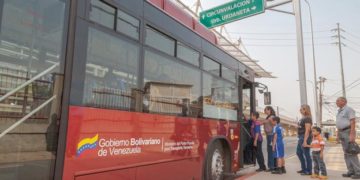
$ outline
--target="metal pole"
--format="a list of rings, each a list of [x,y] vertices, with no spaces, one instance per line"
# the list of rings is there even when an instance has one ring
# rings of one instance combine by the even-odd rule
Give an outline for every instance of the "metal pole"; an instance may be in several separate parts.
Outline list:
[[[319,112],[319,108],[317,88],[318,87],[317,80],[316,66],[315,55],[314,37],[313,24],[312,17],[312,13],[310,3],[306,0],[304,1],[307,3],[309,10],[310,17],[311,29],[312,48],[313,61],[314,79],[314,86],[315,106],[315,111],[316,119],[318,126],[322,127]]]
[[[344,75],[343,61],[342,54],[342,50],[341,46],[342,48],[341,37],[341,32],[340,25],[341,24],[337,23],[337,30],[338,34],[339,48],[340,55],[341,69],[342,85],[343,98],[344,97],[346,98],[345,84]]]
[[[319,84],[320,86],[319,89],[320,87],[319,92],[320,99],[319,97],[320,105],[319,103],[320,107],[320,113],[319,111],[320,116],[320,120],[322,120],[322,109],[323,105],[322,100],[322,86],[323,82],[322,81],[322,77],[319,77],[320,81],[319,79],[320,84]]]
[[[266,3],[266,9],[269,9],[279,6],[292,2],[294,0],[287,0],[279,3],[275,3],[271,5],[267,5]]]
[[[197,0],[196,5],[195,3],[196,8],[195,13],[198,14],[199,14],[199,10],[201,7],[201,1],[199,0]]]
[[[327,79],[323,77],[319,77],[320,80],[319,81],[320,88],[319,92],[320,100],[319,99],[320,103],[319,101],[320,110],[319,115],[320,113],[320,120],[322,123],[322,118],[323,112],[322,114],[323,110],[322,112],[323,106],[323,91],[324,83],[326,80]]]
[[[314,90],[313,94],[314,96],[314,104],[315,102],[314,106],[315,110],[315,115],[317,126],[321,127],[320,120],[320,118],[318,118],[318,110],[317,106],[318,102],[317,101],[317,95],[316,88],[313,87],[315,86],[311,81],[307,81],[311,83]]]
[[[54,69],[60,64],[58,63],[55,64],[49,68],[42,72],[37,75],[31,79],[25,82],[19,86],[14,89],[10,91],[4,95],[0,97],[0,102],[1,102],[18,91],[23,88],[30,84],[36,80],[52,71]]]
[[[55,99],[56,99],[56,95],[55,95],[49,99],[38,107],[30,112],[30,113],[25,116],[12,125],[8,128],[3,131],[0,135],[0,139],[1,138],[11,131],[12,130],[18,126],[33,115],[50,103],[52,101]]]
[[[294,11],[295,15],[296,22],[297,40],[298,60],[299,78],[300,92],[301,104],[307,104],[307,97],[306,78],[305,66],[304,55],[303,36],[302,26],[301,13],[301,7],[300,0],[293,0]]]
[[[0,1],[0,33],[1,35],[2,27],[1,29],[3,16],[4,8],[4,1]]]

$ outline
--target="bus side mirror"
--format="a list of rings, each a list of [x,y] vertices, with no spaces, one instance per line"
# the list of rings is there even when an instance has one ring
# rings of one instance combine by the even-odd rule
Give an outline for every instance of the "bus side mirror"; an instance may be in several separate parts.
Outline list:
[[[264,92],[264,104],[267,105],[271,105],[271,92]]]

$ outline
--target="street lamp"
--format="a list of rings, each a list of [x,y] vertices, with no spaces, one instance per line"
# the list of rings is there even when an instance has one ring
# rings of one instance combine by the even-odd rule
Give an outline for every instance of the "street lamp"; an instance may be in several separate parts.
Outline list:
[[[314,84],[315,100],[315,112],[317,123],[320,127],[321,125],[321,121],[319,111],[319,106],[317,92],[317,80],[316,69],[315,52],[314,39],[313,28],[312,13],[310,3],[306,0],[305,1],[307,4],[309,9],[310,19],[312,43],[312,50],[313,60],[314,78]]]
[[[262,89],[258,89],[258,90],[260,94],[264,94],[264,104],[266,105],[270,105],[271,103],[271,94],[272,93],[268,92],[268,87],[264,84],[257,82],[256,81],[255,85],[257,88],[261,88]]]

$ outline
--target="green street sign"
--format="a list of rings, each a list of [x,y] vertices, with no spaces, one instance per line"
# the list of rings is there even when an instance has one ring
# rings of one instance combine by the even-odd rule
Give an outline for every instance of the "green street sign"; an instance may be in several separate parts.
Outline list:
[[[262,13],[265,11],[264,0],[236,0],[216,7],[202,12],[200,14],[200,22],[208,28],[212,28],[218,26],[238,20],[251,16]]]

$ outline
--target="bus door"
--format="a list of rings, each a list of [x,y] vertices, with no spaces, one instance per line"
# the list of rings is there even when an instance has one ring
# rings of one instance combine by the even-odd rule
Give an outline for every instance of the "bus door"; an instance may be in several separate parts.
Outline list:
[[[255,163],[255,151],[254,151],[252,139],[251,134],[251,122],[249,121],[251,112],[254,108],[254,98],[255,100],[254,93],[254,88],[253,83],[245,79],[241,78],[238,79],[240,79],[239,86],[240,86],[239,91],[239,96],[240,108],[239,114],[240,114],[239,118],[240,124],[240,146],[239,159],[240,167],[244,168],[245,165],[254,165]]]
[[[60,0],[2,0],[0,3],[0,134],[0,180],[38,179],[53,179],[58,138],[61,100],[62,95],[64,70],[64,48],[66,12],[66,1]]]

